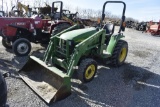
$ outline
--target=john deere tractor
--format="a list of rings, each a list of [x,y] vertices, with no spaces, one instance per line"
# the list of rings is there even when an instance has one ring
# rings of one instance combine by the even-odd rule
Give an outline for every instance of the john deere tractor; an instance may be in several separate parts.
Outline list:
[[[98,58],[102,60],[106,64],[110,63],[114,66],[121,66],[124,62],[126,58],[128,50],[128,45],[126,41],[120,39],[124,37],[122,31],[126,30],[124,25],[125,18],[125,14],[126,4],[121,1],[106,1],[103,6],[101,23],[99,27],[93,27],[75,30],[70,31],[71,27],[64,31],[59,33],[52,37],[51,36],[50,42],[44,56],[43,60],[40,59],[34,56],[30,56],[29,60],[19,72],[22,78],[36,93],[48,103],[52,101],[56,101],[65,98],[71,94],[71,79],[74,72],[77,71],[78,76],[80,80],[84,83],[89,82],[93,79],[97,71],[97,63],[96,59]],[[122,3],[124,6],[122,14],[122,18],[119,30],[114,33],[114,24],[104,24],[105,16],[105,8],[107,3]]]

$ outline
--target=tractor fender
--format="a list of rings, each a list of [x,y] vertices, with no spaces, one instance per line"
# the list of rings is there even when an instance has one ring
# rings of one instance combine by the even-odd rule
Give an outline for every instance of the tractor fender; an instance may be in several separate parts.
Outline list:
[[[113,51],[117,43],[120,39],[124,37],[124,35],[119,33],[119,34],[116,35],[112,35],[110,39],[109,43],[106,50],[109,56],[112,56]]]

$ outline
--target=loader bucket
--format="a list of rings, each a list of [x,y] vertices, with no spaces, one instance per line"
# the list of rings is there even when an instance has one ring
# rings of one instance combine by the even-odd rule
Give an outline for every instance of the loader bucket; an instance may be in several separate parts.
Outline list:
[[[37,58],[31,55],[28,61],[19,72],[19,73],[21,77],[28,86],[35,92],[45,101],[48,103],[57,101],[65,98],[71,94],[71,86],[70,77],[63,72],[57,68],[52,66],[47,66],[44,62]]]

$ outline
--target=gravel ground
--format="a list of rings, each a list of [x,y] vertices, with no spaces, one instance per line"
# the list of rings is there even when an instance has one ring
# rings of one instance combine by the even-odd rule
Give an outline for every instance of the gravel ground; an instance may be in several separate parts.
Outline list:
[[[72,94],[64,100],[48,105],[37,96],[18,76],[16,72],[25,64],[27,57],[17,57],[13,54],[11,50],[7,50],[2,46],[0,46],[0,72],[5,72],[9,71],[12,72],[12,76],[7,78],[6,77],[6,81],[8,86],[8,100],[7,102],[10,107],[61,107],[65,106],[74,107],[89,107],[87,106],[104,107],[156,107],[160,106],[160,64],[159,65],[160,59],[160,38],[156,37],[130,29],[126,29],[124,35],[126,36],[125,39],[129,45],[129,50],[128,55],[126,61],[124,65],[118,68],[114,68],[100,64],[99,63],[98,72],[95,79],[91,82],[86,84],[81,84],[79,80],[75,79],[72,79]],[[42,58],[45,48],[38,45],[32,44],[33,49],[31,54]]]

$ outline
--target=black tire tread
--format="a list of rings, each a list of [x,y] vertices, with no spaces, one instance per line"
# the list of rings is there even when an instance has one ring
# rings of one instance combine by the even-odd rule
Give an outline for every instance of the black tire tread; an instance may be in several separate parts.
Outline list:
[[[97,72],[97,62],[94,60],[90,58],[85,58],[87,59],[82,60],[78,68],[77,75],[78,73],[78,77],[82,83],[85,83],[91,81],[94,77],[96,73],[95,71],[95,73],[92,79],[88,81],[84,80],[84,72],[88,64],[94,63],[96,66],[96,70]]]
[[[7,45],[5,40],[4,39],[3,37],[2,39],[2,45],[7,49],[12,49],[12,46],[9,46]]]
[[[113,52],[113,54],[111,58],[111,65],[117,67],[118,67],[123,64],[119,64],[118,59],[117,59],[119,55],[119,51],[120,51],[123,45],[127,45],[127,53],[128,51],[128,43],[127,42],[123,40],[119,40],[117,43]],[[126,56],[127,56],[127,55],[126,54]]]

